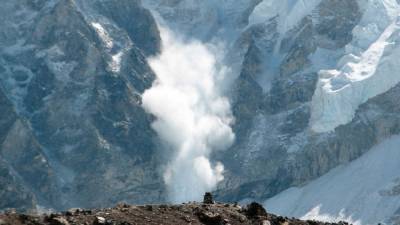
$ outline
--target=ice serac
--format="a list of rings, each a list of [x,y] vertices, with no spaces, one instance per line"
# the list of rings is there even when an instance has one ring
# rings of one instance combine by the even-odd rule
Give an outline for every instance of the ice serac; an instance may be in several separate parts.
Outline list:
[[[400,56],[399,37],[400,16],[399,6],[396,1],[369,1],[363,18],[358,26],[353,29],[353,41],[345,47],[345,55],[339,60],[337,65],[338,69],[330,70],[324,70],[319,72],[319,81],[312,102],[312,109],[311,126],[313,131],[320,132],[324,132],[331,131],[340,125],[346,124],[352,120],[359,105],[371,98],[387,91],[400,82],[400,71],[398,68],[398,57]]]
[[[369,152],[349,164],[341,166],[331,171],[327,174],[311,182],[303,187],[289,189],[266,201],[265,205],[270,212],[277,213],[281,215],[287,215],[300,217],[304,219],[311,219],[336,222],[342,220],[346,220],[355,224],[370,224],[387,223],[392,224],[400,207],[400,177],[398,173],[400,169],[400,136],[397,135],[390,138],[372,148]]]

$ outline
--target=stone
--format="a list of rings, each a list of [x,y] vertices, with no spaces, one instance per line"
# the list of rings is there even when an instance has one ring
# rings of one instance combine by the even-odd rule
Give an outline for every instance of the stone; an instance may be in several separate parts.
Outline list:
[[[262,216],[267,216],[267,213],[263,206],[260,204],[255,202],[251,202],[253,203],[249,204],[245,210],[246,214],[249,218],[254,218]]]
[[[220,214],[216,213],[209,212],[203,211],[201,211],[196,214],[201,222],[207,225],[216,225],[223,224],[223,218]]]
[[[212,194],[210,192],[206,192],[204,196],[203,203],[206,204],[214,204],[214,202]]]

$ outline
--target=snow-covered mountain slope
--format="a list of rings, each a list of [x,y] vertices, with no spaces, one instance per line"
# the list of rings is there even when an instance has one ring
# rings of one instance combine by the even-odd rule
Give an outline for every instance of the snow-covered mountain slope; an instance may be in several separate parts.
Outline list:
[[[305,219],[328,220],[332,221],[347,220],[356,224],[376,224],[380,222],[390,223],[399,211],[400,207],[400,136],[397,135],[390,138],[372,148],[370,151],[358,159],[348,164],[340,166],[327,174],[311,182],[303,187],[295,188],[291,188],[266,201],[265,205],[270,212],[277,213],[281,215],[296,216]]]
[[[399,34],[400,24],[400,8],[394,0],[392,1],[369,1],[363,18],[353,31],[353,41],[345,47],[345,54],[338,62],[339,69],[320,71],[320,78],[312,102],[312,112],[311,125],[313,130],[317,132],[323,132],[330,131],[340,125],[345,124],[351,121],[359,105],[365,102],[372,97],[385,92],[396,85],[400,80],[398,65],[398,59],[400,55],[400,49],[399,44],[400,38]]]

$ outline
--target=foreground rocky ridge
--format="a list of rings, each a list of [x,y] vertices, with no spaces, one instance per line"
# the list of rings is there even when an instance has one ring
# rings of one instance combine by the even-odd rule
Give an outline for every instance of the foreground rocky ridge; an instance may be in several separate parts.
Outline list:
[[[174,225],[187,224],[198,225],[202,224],[209,225],[297,225],[344,225],[348,224],[344,222],[334,223],[327,223],[315,221],[304,221],[293,218],[282,217],[267,213],[263,207],[257,203],[253,203],[243,208],[239,205],[218,203],[210,204],[192,203],[177,205],[153,205],[135,206],[124,204],[120,204],[113,208],[88,210],[78,209],[72,209],[63,213],[54,213],[47,215],[29,215],[12,213],[8,213],[0,215],[0,224],[3,225],[152,225],[150,224],[158,225],[162,224],[167,225]]]

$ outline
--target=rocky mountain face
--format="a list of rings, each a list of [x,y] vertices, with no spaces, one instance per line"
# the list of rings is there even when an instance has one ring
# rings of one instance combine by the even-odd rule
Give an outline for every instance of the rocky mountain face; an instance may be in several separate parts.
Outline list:
[[[160,39],[155,21],[148,10],[144,9],[138,1],[7,1],[1,8],[1,101],[1,166],[4,176],[1,176],[1,208],[29,208],[36,204],[46,207],[63,208],[70,207],[74,205],[93,206],[105,205],[125,199],[140,202],[157,201],[161,200],[162,181],[157,171],[156,137],[150,126],[151,116],[146,114],[140,105],[140,94],[153,83],[154,75],[146,61],[146,56],[153,55],[159,52]],[[141,22],[128,23],[127,18],[133,18]],[[147,36],[135,36],[137,32]]]
[[[308,1],[229,0],[225,1],[163,0],[88,0],[15,0],[4,3],[0,9],[0,116],[0,208],[30,209],[39,206],[62,209],[74,206],[87,207],[107,206],[122,200],[138,203],[166,201],[163,174],[165,158],[161,141],[151,126],[154,117],[144,111],[141,105],[141,94],[151,86],[156,77],[148,63],[148,58],[156,55],[162,51],[159,26],[165,26],[187,39],[196,39],[207,45],[223,46],[220,63],[231,69],[223,91],[229,97],[235,121],[233,128],[236,138],[230,149],[213,152],[212,159],[223,163],[225,167],[224,180],[219,183],[216,193],[219,199],[227,201],[239,201],[246,199],[266,200],[291,187],[304,185],[339,166],[348,164],[366,154],[370,149],[389,138],[400,133],[399,85],[397,63],[399,51],[399,3],[394,0],[312,0]]]

